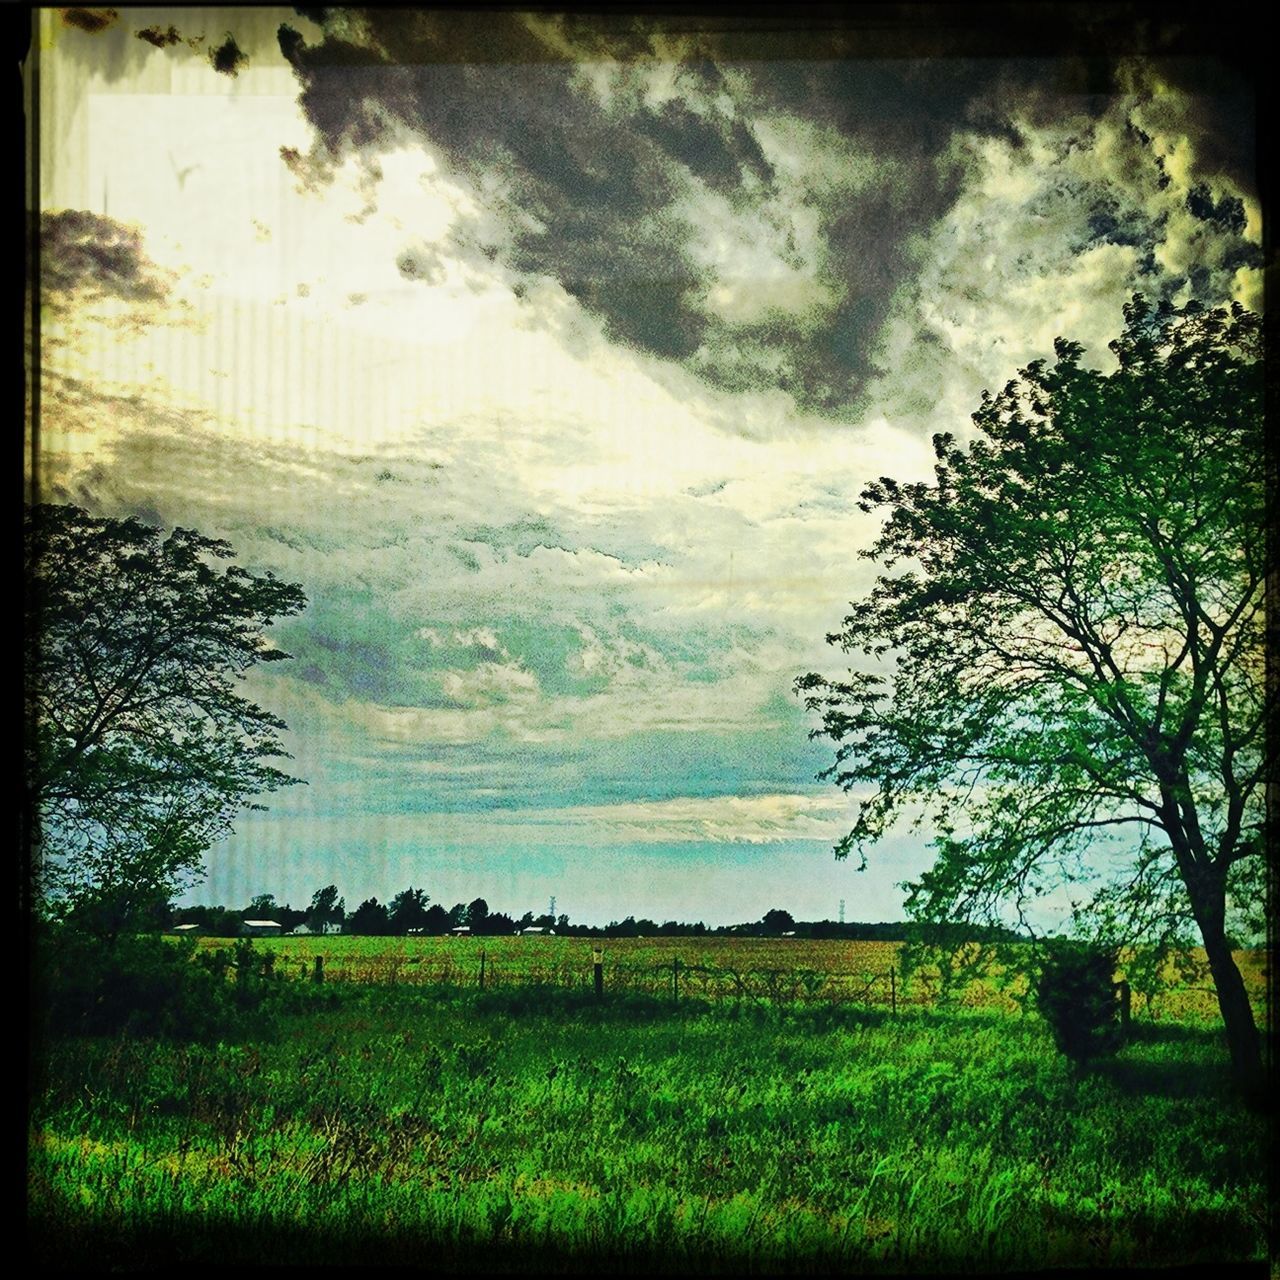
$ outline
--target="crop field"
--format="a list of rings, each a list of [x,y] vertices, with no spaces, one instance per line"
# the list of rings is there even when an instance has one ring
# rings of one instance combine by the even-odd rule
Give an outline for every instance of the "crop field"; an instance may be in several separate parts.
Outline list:
[[[255,939],[256,946],[275,955],[282,973],[311,978],[317,956],[321,958],[325,980],[381,984],[450,985],[491,990],[542,984],[583,991],[593,989],[593,952],[600,953],[605,992],[764,1003],[847,1003],[873,1008],[935,1007],[942,998],[938,970],[929,966],[902,977],[902,944],[896,942],[727,937],[668,937],[597,939],[574,937],[365,937],[333,936]],[[1136,1019],[1212,1024],[1220,1016],[1203,952],[1189,954],[1189,975],[1168,968],[1157,992],[1134,991],[1132,1008]],[[1017,1012],[1027,983],[1021,974],[1010,974],[1006,982],[972,981],[946,998],[965,1007]],[[1261,948],[1234,953],[1260,1021],[1266,1017],[1267,953]],[[201,939],[202,947],[231,947],[230,940]]]

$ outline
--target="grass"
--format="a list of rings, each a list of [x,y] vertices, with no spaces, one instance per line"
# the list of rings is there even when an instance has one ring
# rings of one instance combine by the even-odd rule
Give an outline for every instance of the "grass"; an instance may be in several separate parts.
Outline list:
[[[1266,1127],[1232,1098],[1220,1036],[1203,1027],[1147,1025],[1118,1059],[1081,1078],[1066,1068],[1039,1020],[986,1010],[873,1009],[617,996],[597,1005],[587,992],[548,986],[471,988],[335,983],[312,1011],[283,1019],[271,1039],[211,1047],[125,1039],[68,1039],[51,1046],[45,1079],[32,1111],[28,1187],[34,1258],[47,1265],[97,1265],[405,1262],[455,1270],[765,1273],[816,1268],[889,1272],[1242,1263],[1266,1258]]]

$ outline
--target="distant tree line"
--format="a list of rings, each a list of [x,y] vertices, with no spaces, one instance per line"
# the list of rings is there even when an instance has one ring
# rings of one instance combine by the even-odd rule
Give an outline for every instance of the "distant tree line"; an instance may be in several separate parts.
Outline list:
[[[245,907],[237,909],[220,906],[157,906],[146,920],[149,928],[168,929],[180,925],[196,925],[205,935],[230,937],[239,935],[246,920],[271,920],[288,933],[304,925],[309,932],[370,936],[443,935],[465,928],[474,936],[512,935],[533,927],[560,935],[599,938],[706,936],[784,937],[862,941],[943,942],[938,925],[911,921],[879,922],[796,921],[788,911],[772,908],[760,920],[710,928],[703,922],[657,921],[629,916],[603,926],[573,923],[567,915],[525,913],[518,918],[490,908],[483,897],[447,908],[432,902],[425,891],[410,886],[383,903],[372,896],[348,912],[335,884],[317,890],[306,910],[277,902],[272,894],[259,894]],[[969,925],[951,940],[1016,941],[1020,937],[1013,930]]]

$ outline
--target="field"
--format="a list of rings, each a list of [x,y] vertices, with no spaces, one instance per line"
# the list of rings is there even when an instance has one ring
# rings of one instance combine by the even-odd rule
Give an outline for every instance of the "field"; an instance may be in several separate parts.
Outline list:
[[[319,955],[327,981],[481,987],[492,990],[543,984],[584,991],[593,988],[593,951],[599,948],[606,992],[769,1003],[850,1003],[869,1008],[935,1007],[940,997],[937,968],[926,968],[902,979],[901,943],[717,936],[598,939],[551,936],[381,938],[334,936],[258,939],[255,945],[276,955],[282,972],[310,978]],[[1189,977],[1166,969],[1164,986],[1149,995],[1138,989],[1133,996],[1133,1015],[1140,1020],[1214,1024],[1220,1015],[1202,950],[1186,957],[1200,970]],[[1007,984],[972,981],[953,999],[967,1007],[1017,1012],[1026,979],[1012,974]],[[1259,948],[1235,954],[1260,1020],[1266,1014],[1267,952]],[[202,939],[200,945],[213,948],[233,945],[224,939]]]
[[[592,998],[590,939],[380,940],[327,938],[259,941],[280,972],[298,980],[324,955],[326,983],[285,982],[301,1003],[240,1043],[203,1045],[120,1036],[63,1038],[48,1053],[31,1113],[27,1193],[35,1259],[47,1265],[152,1266],[199,1263],[411,1263],[444,1271],[737,1273],[824,1270],[898,1272],[1261,1263],[1267,1256],[1268,1126],[1232,1098],[1220,1036],[1193,1016],[1136,1017],[1132,1041],[1117,1058],[1079,1076],[1056,1054],[1043,1023],[991,1000],[944,1006],[857,1004],[824,996],[701,995],[683,984],[695,969],[877,975],[897,960],[894,945],[693,938],[605,942],[606,1000]],[[625,965],[660,979],[651,992],[624,989]],[[673,959],[690,966],[672,999]],[[478,986],[480,950],[485,950],[486,988]]]

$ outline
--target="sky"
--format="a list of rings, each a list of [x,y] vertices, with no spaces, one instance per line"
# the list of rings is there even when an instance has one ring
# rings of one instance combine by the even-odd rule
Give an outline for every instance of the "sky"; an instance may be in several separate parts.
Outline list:
[[[1047,37],[1009,10],[901,6],[871,19],[708,19],[463,11],[252,8],[40,9],[24,77],[39,141],[41,395],[27,479],[40,498],[228,539],[244,567],[301,583],[309,606],[270,633],[294,657],[251,674],[249,694],[284,719],[295,785],[240,817],[184,900],[240,906],[262,892],[301,907],[332,882],[350,906],[415,885],[446,906],[479,896],[512,916],[555,908],[584,924],[633,916],[733,924],[780,907],[806,919],[900,919],[904,881],[930,865],[926,834],[890,836],[862,871],[832,856],[857,800],[816,777],[833,759],[792,687],[804,672],[842,673],[849,660],[825,641],[878,572],[864,557],[880,520],[857,505],[869,481],[928,479],[935,431],[968,439],[980,397],[1067,336],[1103,369],[1130,296],[1263,306],[1252,81],[1210,27],[1152,20],[1128,30],[1122,6],[1059,6],[1082,19]]]

